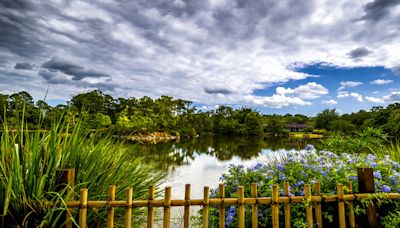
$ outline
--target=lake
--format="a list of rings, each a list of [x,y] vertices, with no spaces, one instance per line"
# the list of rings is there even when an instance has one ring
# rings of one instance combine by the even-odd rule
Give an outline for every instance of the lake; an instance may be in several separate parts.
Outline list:
[[[220,182],[219,179],[223,173],[227,172],[231,164],[248,166],[252,166],[259,162],[267,162],[269,156],[287,151],[304,149],[307,144],[315,144],[317,139],[272,138],[249,136],[230,136],[209,135],[176,142],[171,142],[155,144],[139,144],[137,148],[147,156],[147,162],[156,163],[159,167],[167,172],[168,176],[164,183],[160,187],[172,186],[172,199],[184,199],[184,188],[187,183],[191,184],[191,198],[201,199],[203,196],[203,189],[205,185],[211,188],[216,188]],[[176,219],[174,227],[179,227],[182,216],[182,210],[175,208],[172,214]]]

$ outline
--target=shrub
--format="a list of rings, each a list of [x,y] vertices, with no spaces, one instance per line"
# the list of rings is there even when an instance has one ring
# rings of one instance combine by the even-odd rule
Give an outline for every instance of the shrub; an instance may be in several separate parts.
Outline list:
[[[400,164],[391,160],[387,157],[379,159],[373,155],[355,155],[343,153],[339,155],[326,151],[317,152],[313,147],[309,145],[306,150],[291,152],[277,156],[271,158],[269,162],[263,164],[261,163],[249,168],[241,166],[231,166],[228,172],[221,177],[221,181],[225,182],[226,197],[237,197],[237,189],[240,185],[245,187],[245,197],[250,197],[251,183],[258,183],[259,196],[271,196],[271,186],[278,183],[280,187],[280,194],[283,195],[283,183],[287,181],[291,184],[291,194],[296,195],[304,195],[304,184],[309,183],[313,184],[316,181],[320,181],[322,194],[336,194],[337,183],[353,182],[354,192],[358,192],[357,179],[357,167],[374,167],[375,185],[377,192],[400,192]],[[337,208],[335,203],[328,203],[323,205],[324,219],[325,226],[336,227]],[[300,204],[292,204],[292,225],[295,227],[305,227],[305,214],[304,205]],[[271,205],[268,206],[259,206],[259,227],[271,227]],[[386,204],[386,211],[380,210],[380,216],[386,219],[381,221],[389,221],[393,223],[394,219],[390,217],[396,215],[387,212],[399,210],[398,203]],[[237,227],[237,222],[236,218],[237,208],[233,206],[227,209],[226,220],[229,227]],[[210,222],[213,227],[217,224],[218,212],[215,208],[211,208],[211,213]],[[246,211],[246,227],[250,225],[251,211],[248,207]],[[362,205],[357,205],[357,212],[362,214],[363,210]],[[212,189],[213,196],[217,196],[217,189]]]

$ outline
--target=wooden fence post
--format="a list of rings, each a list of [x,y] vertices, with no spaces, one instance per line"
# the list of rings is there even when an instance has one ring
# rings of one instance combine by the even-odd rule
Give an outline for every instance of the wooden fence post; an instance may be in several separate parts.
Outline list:
[[[222,202],[220,206],[219,207],[219,228],[225,228],[225,208],[224,204],[225,192],[224,184],[222,183],[220,183],[219,186],[219,197],[220,197]]]
[[[284,195],[285,197],[289,197],[289,203],[286,203],[284,207],[284,212],[285,224],[285,228],[289,228],[291,227],[290,212],[290,189],[289,182],[285,182],[284,185]]]
[[[169,186],[165,187],[164,207],[164,215],[163,224],[163,228],[169,228],[170,226],[170,216],[171,198],[171,188],[172,187]]]
[[[305,184],[304,187],[304,192],[305,198],[308,202],[307,201],[306,212],[306,217],[307,227],[309,228],[313,228],[313,221],[312,206],[311,199],[312,197],[311,192],[311,188],[310,184]]]
[[[252,205],[252,228],[258,228],[258,209],[257,190],[257,185],[256,183],[252,183],[251,188],[252,198],[255,198],[256,200],[256,201],[255,205]]]
[[[58,182],[59,185],[56,190],[58,192],[62,190],[65,186],[66,185],[70,186],[70,188],[72,188],[74,187],[75,181],[75,169],[71,168],[72,169],[63,169],[58,171],[58,175],[60,178]],[[67,209],[66,214],[65,212],[66,220],[65,227],[68,228],[72,228],[72,222],[71,217],[72,209]],[[66,201],[69,201],[71,196],[70,193],[71,193],[70,189],[66,192],[67,199],[66,197]]]
[[[209,188],[210,187],[206,186],[204,188],[203,206],[203,228],[208,228],[209,216]]]
[[[359,192],[362,193],[375,193],[373,170],[372,168],[357,168],[358,178],[358,184]],[[361,227],[372,228],[377,228],[378,226],[377,213],[377,209],[375,204],[369,204],[367,207],[367,219],[363,219],[359,220],[359,224],[361,224]]]
[[[245,228],[245,219],[244,202],[244,188],[243,186],[239,186],[238,189],[238,227],[241,228]]]
[[[189,228],[190,212],[190,198],[191,186],[190,184],[186,184],[185,187],[185,198],[184,215],[184,228]]]
[[[315,205],[315,216],[318,228],[322,228],[323,227],[322,220],[322,207],[320,202],[317,202]],[[314,190],[315,196],[321,197],[321,191],[320,182],[316,181],[314,185]]]
[[[107,217],[107,228],[113,228],[114,224],[114,208],[110,206],[108,210]],[[115,197],[116,187],[115,185],[110,185],[112,186],[109,186],[108,198],[108,202],[109,204],[113,201],[115,201]]]
[[[152,185],[150,186],[149,187],[149,199],[147,221],[147,226],[148,228],[152,228],[153,227],[154,209],[152,205],[153,204],[151,204],[155,197],[155,187],[156,186]]]
[[[278,189],[278,185],[274,184],[272,187],[272,222],[273,228],[279,228],[279,206],[278,204],[279,200]]]
[[[87,209],[88,193],[88,189],[85,188],[80,190],[80,205],[79,222],[79,227],[82,228],[86,228],[87,226]]]

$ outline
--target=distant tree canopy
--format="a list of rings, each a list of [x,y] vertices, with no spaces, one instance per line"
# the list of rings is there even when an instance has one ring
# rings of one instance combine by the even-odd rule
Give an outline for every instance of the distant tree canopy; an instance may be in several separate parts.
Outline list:
[[[110,129],[123,134],[158,131],[178,132],[181,134],[191,136],[205,133],[255,135],[269,132],[275,135],[283,135],[287,133],[286,124],[291,123],[304,123],[316,129],[324,129],[330,131],[341,132],[350,134],[371,127],[378,128],[392,136],[400,135],[400,103],[391,104],[386,107],[376,106],[367,111],[363,110],[349,114],[339,115],[335,109],[324,109],[314,117],[310,117],[299,114],[274,115],[263,114],[253,109],[244,107],[239,109],[234,109],[228,106],[219,106],[216,110],[206,111],[197,110],[192,102],[167,96],[162,96],[156,99],[145,96],[141,98],[115,98],[97,89],[89,92],[76,95],[65,105],[60,104],[55,107],[50,106],[43,100],[34,101],[31,95],[27,92],[23,91],[9,95],[0,94],[0,106],[1,118],[6,117],[11,127],[16,123],[16,119],[21,117],[23,109],[26,122],[31,128],[39,125],[44,128],[50,127],[51,121],[62,115],[73,125],[78,118],[84,119],[84,126],[90,129]]]

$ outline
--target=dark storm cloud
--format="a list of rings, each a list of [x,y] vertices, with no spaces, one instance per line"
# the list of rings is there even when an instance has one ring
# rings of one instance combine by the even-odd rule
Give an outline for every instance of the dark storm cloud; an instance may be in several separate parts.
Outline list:
[[[16,63],[16,66],[15,64],[14,69],[25,70],[32,70],[33,68],[33,66],[29,63],[24,62],[22,63]]]
[[[370,54],[371,52],[368,48],[364,47],[360,47],[358,48],[357,48],[349,52],[348,55],[349,57],[355,59],[359,59]]]
[[[67,61],[54,57],[52,59],[42,64],[42,67],[54,72],[59,71],[71,76],[73,80],[78,81],[88,77],[95,78],[105,77],[109,77],[109,75],[104,73],[89,69],[86,69],[83,67]]]
[[[35,21],[29,18],[29,12],[34,10],[33,5],[27,1],[19,0],[2,0],[0,3],[0,48],[7,50],[12,53],[15,53],[21,56],[25,57],[29,57],[33,55],[41,49],[41,46],[37,39],[35,34],[36,30]]]
[[[233,92],[233,91],[223,88],[205,88],[204,91],[209,94],[225,94],[223,95],[232,94]]]
[[[399,4],[400,4],[400,0],[374,0],[374,1],[367,3],[364,8],[365,14],[362,18],[362,19],[366,20],[379,21],[381,20],[389,14],[391,8]]]

